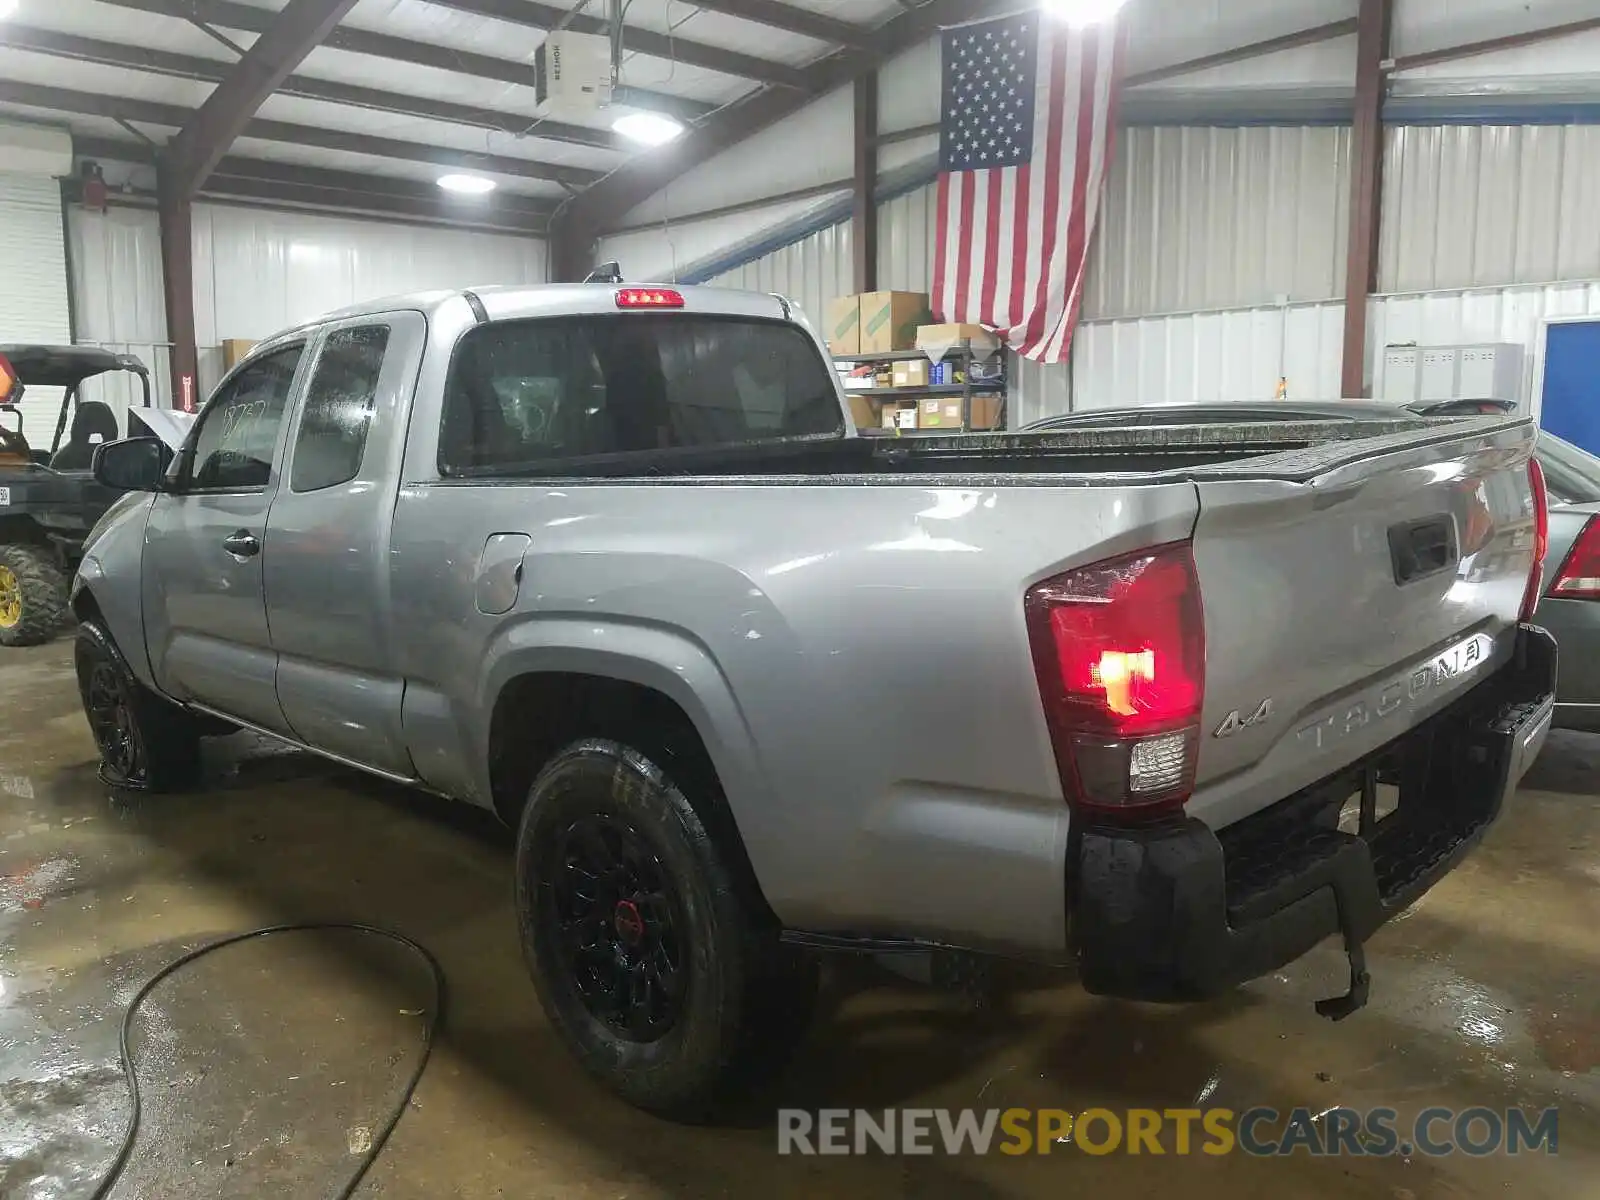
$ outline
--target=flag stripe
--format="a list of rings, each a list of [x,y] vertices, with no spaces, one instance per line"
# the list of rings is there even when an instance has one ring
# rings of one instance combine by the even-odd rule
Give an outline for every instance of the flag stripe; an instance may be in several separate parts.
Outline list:
[[[980,323],[991,326],[997,325],[996,297],[1001,267],[999,260],[1002,219],[1002,200],[1003,176],[1011,172],[1004,170],[993,170],[979,174],[986,174],[985,214],[980,224],[984,231],[984,257],[979,269]]]

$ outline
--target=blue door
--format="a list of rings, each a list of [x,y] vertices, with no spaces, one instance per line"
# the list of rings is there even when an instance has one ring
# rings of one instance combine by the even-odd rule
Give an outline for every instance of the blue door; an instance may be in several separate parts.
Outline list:
[[[1600,455],[1600,321],[1551,323],[1547,328],[1544,385],[1540,426],[1553,434],[1596,455]]]

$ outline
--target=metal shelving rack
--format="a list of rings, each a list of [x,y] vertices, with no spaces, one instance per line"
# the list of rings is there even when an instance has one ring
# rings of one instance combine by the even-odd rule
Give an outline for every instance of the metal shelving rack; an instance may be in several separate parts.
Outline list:
[[[1004,353],[1000,346],[986,353],[974,353],[970,341],[964,340],[953,344],[940,361],[954,363],[961,372],[964,382],[959,384],[935,384],[899,387],[847,388],[847,394],[864,396],[876,400],[916,399],[960,396],[962,400],[962,417],[960,430],[873,430],[873,434],[908,433],[939,434],[953,432],[971,432],[971,408],[973,394],[999,394],[1000,404],[994,429],[1004,429],[1008,397],[1007,379],[1003,373],[992,379],[973,381],[971,368],[974,363],[987,361]],[[923,350],[906,350],[833,355],[834,364],[861,365],[915,360],[927,358]]]

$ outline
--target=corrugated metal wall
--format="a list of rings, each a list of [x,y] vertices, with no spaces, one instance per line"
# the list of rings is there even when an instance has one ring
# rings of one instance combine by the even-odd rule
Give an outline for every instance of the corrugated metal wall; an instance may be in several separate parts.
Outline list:
[[[194,206],[195,322],[202,395],[215,385],[222,373],[220,342],[227,338],[260,339],[299,321],[357,302],[413,291],[502,283],[540,283],[546,279],[544,242],[533,239],[220,205]],[[147,362],[163,402],[170,403],[158,225],[154,211],[119,207],[101,215],[73,208],[68,222],[79,339],[134,352]],[[125,404],[121,392],[105,398]]]
[[[828,227],[801,240],[709,281],[716,286],[780,293],[800,306],[816,328],[820,328],[825,305],[832,298],[851,293],[853,289],[852,222],[846,221]]]
[[[0,342],[58,344],[70,341],[71,327],[59,184],[48,175],[0,172]],[[24,434],[32,447],[49,449],[61,401],[61,389],[36,384],[25,389],[19,406]],[[18,418],[6,417],[5,428],[15,431]]]
[[[1600,278],[1600,125],[1459,126],[1391,127],[1387,136],[1379,275],[1380,291],[1395,292]]]
[[[1329,298],[1341,290],[1346,241],[1350,160],[1350,129],[1331,127],[1265,127],[1231,128],[1144,127],[1122,129],[1090,265],[1084,315],[1087,319],[1244,306]]]

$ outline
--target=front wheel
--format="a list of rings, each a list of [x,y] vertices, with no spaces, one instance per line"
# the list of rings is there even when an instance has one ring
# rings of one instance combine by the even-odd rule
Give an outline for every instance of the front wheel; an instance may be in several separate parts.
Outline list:
[[[197,781],[200,768],[200,726],[188,713],[145,687],[131,672],[109,633],[95,620],[79,625],[75,650],[75,665],[82,703],[100,755],[102,780],[113,787],[161,792],[187,789]]]
[[[682,790],[644,753],[615,741],[591,738],[560,751],[536,778],[519,826],[516,857],[518,915],[524,951],[544,1008],[562,1039],[589,1073],[628,1102],[668,1117],[698,1121],[781,1065],[810,1017],[818,981],[815,962],[782,945],[736,884],[725,857]]]
[[[24,646],[40,644],[55,636],[65,625],[69,615],[66,577],[48,547],[23,542],[0,545],[0,646]]]

